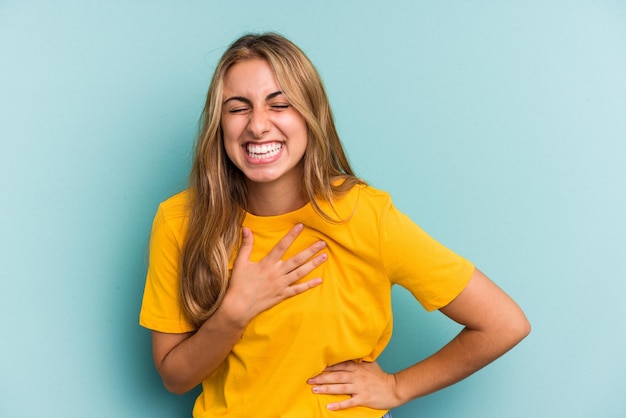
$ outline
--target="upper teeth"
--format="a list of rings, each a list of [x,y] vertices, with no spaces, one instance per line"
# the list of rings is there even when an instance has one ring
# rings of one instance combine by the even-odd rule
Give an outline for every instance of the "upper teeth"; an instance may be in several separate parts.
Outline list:
[[[282,143],[271,143],[267,144],[261,144],[263,145],[255,144],[247,144],[247,151],[252,157],[261,156],[267,157],[275,155],[282,147]],[[264,155],[268,153],[270,155]]]

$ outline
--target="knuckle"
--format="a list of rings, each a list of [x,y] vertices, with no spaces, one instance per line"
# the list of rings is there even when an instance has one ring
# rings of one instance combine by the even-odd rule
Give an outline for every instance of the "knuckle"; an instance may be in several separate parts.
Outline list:
[[[350,389],[349,385],[345,384],[341,384],[336,386],[339,391],[339,393],[347,394],[351,394],[352,392]]]
[[[285,297],[285,299],[288,298],[292,297],[300,293],[300,292],[296,286],[288,286],[284,291],[283,293]]]

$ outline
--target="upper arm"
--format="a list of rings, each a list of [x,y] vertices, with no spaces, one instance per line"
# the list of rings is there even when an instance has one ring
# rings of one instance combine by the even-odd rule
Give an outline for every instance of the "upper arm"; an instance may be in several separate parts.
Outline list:
[[[192,335],[194,334],[190,332],[186,333],[165,333],[156,331],[152,331],[152,344],[153,358],[156,368],[160,371],[162,363],[169,353],[177,346]]]
[[[166,204],[160,205],[153,222],[149,248],[149,260],[140,315],[140,325],[151,330],[156,330],[169,333],[186,333],[194,330],[194,326],[186,318],[180,302],[180,269],[181,251],[186,222],[184,215],[184,203],[175,203],[183,197],[174,197],[174,205],[170,199]]]
[[[475,269],[471,279],[462,292],[446,306],[439,310],[453,320],[471,329],[496,331],[504,336],[509,335],[523,338],[529,331],[530,326],[523,312],[516,302],[480,271]]]

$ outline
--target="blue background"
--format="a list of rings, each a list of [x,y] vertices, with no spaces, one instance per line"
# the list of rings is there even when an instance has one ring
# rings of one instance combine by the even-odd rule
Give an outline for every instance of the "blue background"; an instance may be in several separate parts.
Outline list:
[[[460,384],[395,410],[394,417],[626,417],[625,296],[626,292],[626,3],[621,1],[321,1],[317,2],[117,1],[14,1],[0,1],[0,417],[189,417],[195,393],[179,397],[165,392],[151,362],[149,332],[136,325],[146,269],[146,249],[151,221],[158,203],[185,186],[198,120],[213,67],[228,43],[246,31],[276,30],[300,44],[320,70],[329,93],[341,135],[356,171],[373,185],[391,192],[397,205],[437,239],[472,260],[520,303],[534,326],[531,335],[506,356]],[[431,354],[459,330],[439,313],[426,314],[401,288],[394,290],[395,334],[380,363],[391,372]]]

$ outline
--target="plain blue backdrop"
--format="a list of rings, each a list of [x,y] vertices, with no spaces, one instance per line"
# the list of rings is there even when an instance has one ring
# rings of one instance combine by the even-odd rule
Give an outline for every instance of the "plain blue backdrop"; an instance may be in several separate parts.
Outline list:
[[[165,392],[152,364],[149,332],[137,325],[146,267],[146,246],[157,203],[185,187],[198,120],[213,67],[228,43],[247,31],[275,30],[288,36],[306,51],[324,77],[341,135],[357,173],[377,187],[390,191],[397,205],[437,239],[472,260],[520,303],[534,326],[531,335],[505,357],[461,383],[395,410],[394,418],[626,417],[626,309],[623,304],[626,291],[626,1],[239,1],[4,1],[0,2],[0,414],[6,418],[54,417],[189,417],[195,393],[179,397]],[[434,352],[460,329],[438,313],[426,314],[405,290],[394,289],[395,334],[380,363],[389,371],[398,370]]]

